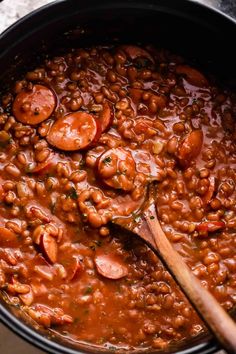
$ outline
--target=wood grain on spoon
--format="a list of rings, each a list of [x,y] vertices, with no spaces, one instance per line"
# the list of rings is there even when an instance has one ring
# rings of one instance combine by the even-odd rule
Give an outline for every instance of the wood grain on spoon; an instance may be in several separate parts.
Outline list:
[[[188,299],[222,346],[228,353],[235,354],[236,352],[236,325],[232,318],[227,313],[208,290],[203,287],[198,279],[196,278],[178,253],[173,247],[163,231],[158,219],[154,203],[151,200],[149,205],[145,207],[142,218],[137,227],[132,228],[130,223],[128,230],[132,231],[149,244],[157,253]],[[119,218],[113,222],[121,226],[127,228],[127,221],[123,224],[123,219]]]

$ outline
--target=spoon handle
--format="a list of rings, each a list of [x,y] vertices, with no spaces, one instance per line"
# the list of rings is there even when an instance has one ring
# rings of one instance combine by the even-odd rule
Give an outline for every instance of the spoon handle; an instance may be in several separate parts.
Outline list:
[[[145,218],[152,236],[153,240],[161,259],[177,282],[189,300],[210,329],[211,329],[218,341],[227,352],[232,354],[236,354],[236,324],[232,319],[211,294],[210,292],[203,287],[198,279],[194,276],[177,251],[175,251],[162,229],[157,216],[154,204],[152,204],[144,213]]]

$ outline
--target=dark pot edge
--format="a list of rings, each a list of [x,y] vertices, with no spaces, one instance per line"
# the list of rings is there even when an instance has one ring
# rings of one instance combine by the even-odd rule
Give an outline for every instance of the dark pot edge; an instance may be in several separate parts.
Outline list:
[[[0,303],[0,320],[3,324],[20,337],[22,338],[32,345],[48,353],[57,354],[86,354],[91,352],[85,351],[81,352],[78,350],[63,346],[43,336],[28,326],[11,313],[5,306]],[[45,12],[54,6],[68,2],[73,2],[76,0],[54,0],[54,1],[38,8],[19,19],[0,34],[0,42],[12,32],[18,30],[21,25],[32,19],[32,17],[37,16],[41,13]],[[219,345],[212,340],[209,340],[205,342],[185,350],[178,351],[176,354],[193,354],[197,353],[206,354],[210,354],[220,349]],[[198,7],[203,9],[203,11],[207,11],[223,18],[231,24],[236,25],[236,19],[220,10],[208,4],[201,3],[196,0],[182,0],[183,3],[191,3]]]

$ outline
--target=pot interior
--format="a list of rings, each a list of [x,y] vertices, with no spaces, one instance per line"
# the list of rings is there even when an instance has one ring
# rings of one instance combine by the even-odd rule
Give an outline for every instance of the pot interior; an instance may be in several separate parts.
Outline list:
[[[0,58],[1,92],[24,72],[34,67],[48,55],[60,54],[72,47],[85,47],[96,44],[131,43],[152,44],[157,47],[168,49],[187,58],[209,72],[217,76],[220,85],[228,85],[235,87],[236,78],[235,67],[235,56],[231,48],[232,44],[228,39],[233,37],[236,31],[236,24],[206,8],[191,2],[180,1],[177,8],[171,1],[140,1],[122,2],[105,0],[100,4],[96,1],[77,2],[63,1],[50,5],[28,17],[3,35],[0,41],[3,49]],[[68,343],[62,338],[54,340],[54,334],[43,333],[43,340],[33,328],[29,319],[25,318],[27,326],[21,324],[11,316],[9,312],[18,318],[19,312],[11,306],[2,303],[2,317],[4,322],[31,342],[50,352],[64,353],[93,352],[106,352],[98,348],[81,343]],[[215,350],[216,346],[213,342],[209,342],[209,335],[203,335],[169,348],[169,352],[183,351],[183,353],[209,353]],[[59,345],[66,343],[67,349],[63,348]]]

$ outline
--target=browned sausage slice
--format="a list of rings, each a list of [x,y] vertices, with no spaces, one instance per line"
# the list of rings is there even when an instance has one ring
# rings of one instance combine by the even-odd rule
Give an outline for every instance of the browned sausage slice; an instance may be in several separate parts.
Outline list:
[[[97,133],[98,127],[95,119],[92,115],[85,112],[76,112],[67,115],[58,119],[53,125],[50,130],[46,138],[49,143],[59,149],[67,151],[71,151],[78,150],[86,148],[93,142],[96,137],[97,140]]]
[[[78,256],[73,256],[71,260],[71,262],[67,269],[68,277],[69,280],[71,281],[77,278],[82,272],[84,268],[84,267],[81,261]]]
[[[106,131],[111,125],[113,120],[113,113],[110,107],[108,102],[106,100],[103,106],[103,109],[99,117],[100,121],[101,131],[102,132]]]
[[[123,148],[119,147],[118,148],[114,148],[107,151],[100,156],[98,163],[98,173],[105,183],[109,186],[116,189],[121,189],[127,191],[133,190],[133,183],[136,171],[135,162],[130,152]]]
[[[23,91],[18,94],[15,99],[13,105],[13,113],[17,120],[25,124],[34,125],[40,123],[50,117],[54,110],[56,105],[56,100],[55,96],[51,90],[45,86],[37,84],[33,86],[32,90],[28,91]]]
[[[199,87],[203,87],[208,86],[208,82],[204,75],[198,71],[198,70],[187,65],[178,65],[176,68],[176,73],[180,75],[184,75],[185,76],[187,81],[191,84]]]
[[[154,59],[153,58],[147,50],[144,50],[144,49],[137,46],[131,45],[124,45],[120,47],[127,55],[129,58],[133,60],[139,57],[147,58],[148,59],[153,63],[154,63]]]
[[[111,255],[108,255],[103,254],[99,255],[96,255],[95,259],[95,263],[98,273],[104,277],[108,278],[109,279],[115,279],[113,280],[119,279],[124,277],[128,274],[128,270],[126,266],[116,259]]]
[[[203,142],[203,134],[202,130],[194,130],[186,135],[186,136],[180,145],[177,152],[177,157],[178,157],[181,164],[181,165],[186,166],[190,164],[192,160],[196,158],[199,154],[201,150]]]
[[[51,263],[55,263],[57,260],[57,255],[58,249],[57,244],[55,238],[46,233],[42,235],[40,244],[44,255]]]

